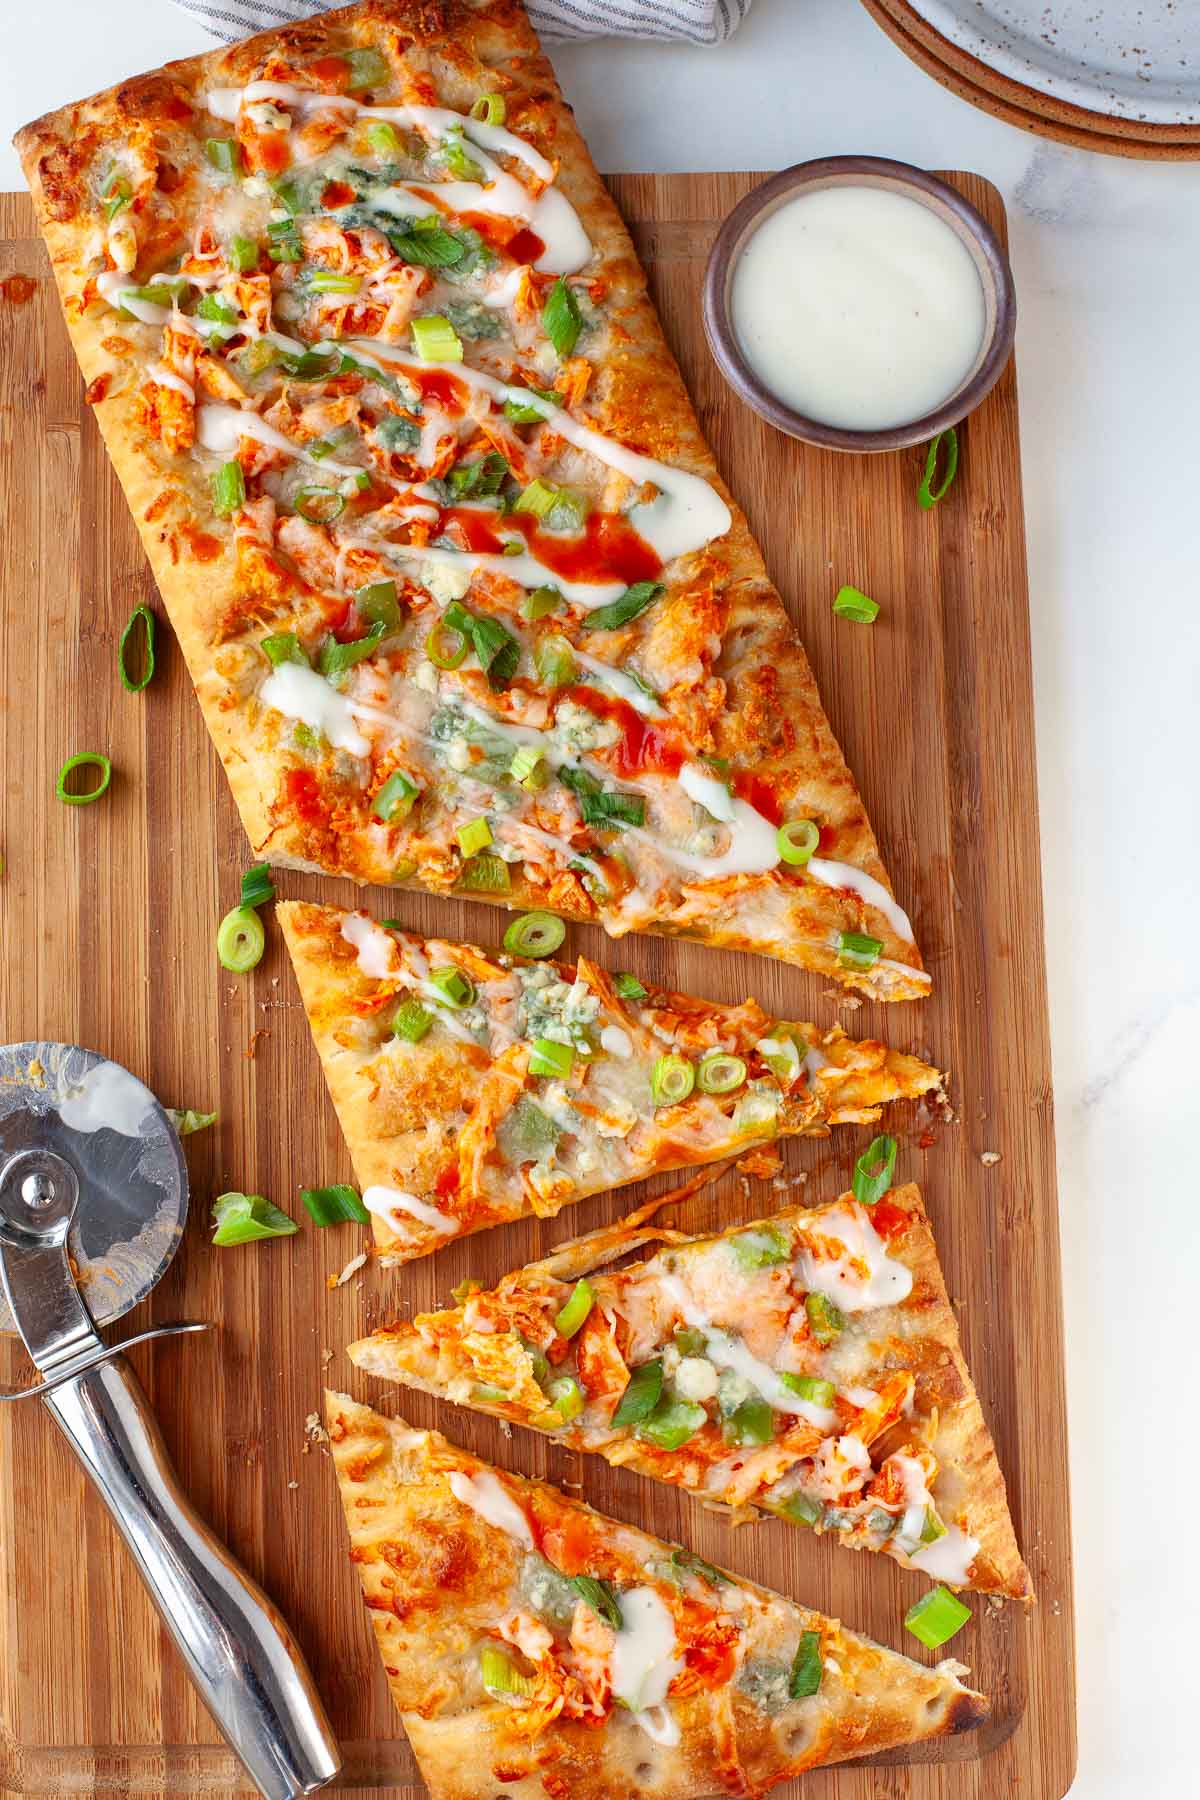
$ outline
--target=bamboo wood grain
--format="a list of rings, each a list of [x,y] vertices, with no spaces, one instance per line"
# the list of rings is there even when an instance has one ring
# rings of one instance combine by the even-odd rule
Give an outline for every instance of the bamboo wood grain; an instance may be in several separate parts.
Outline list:
[[[153,1296],[114,1335],[180,1316],[219,1320],[219,1333],[134,1354],[193,1498],[284,1609],[299,1634],[344,1745],[349,1792],[414,1799],[423,1792],[390,1702],[351,1568],[329,1460],[304,1432],[327,1378],[514,1468],[581,1486],[588,1500],[921,1656],[900,1621],[925,1584],[883,1559],[850,1555],[774,1521],[736,1532],[683,1497],[463,1412],[356,1377],[340,1347],[393,1314],[438,1304],[468,1271],[486,1279],[635,1204],[643,1189],[470,1241],[398,1273],[327,1285],[361,1245],[351,1227],[220,1253],[207,1242],[210,1197],[229,1186],[265,1193],[299,1215],[297,1187],[351,1176],[277,930],[252,977],[227,976],[216,964],[212,934],[249,858],[170,631],[160,629],[160,673],[140,698],[118,685],[115,642],[135,603],[159,603],[89,414],[26,198],[0,195],[0,274],[36,277],[32,299],[0,284],[0,506],[5,525],[0,660],[4,957],[0,969],[0,1031],[82,1041],[129,1065],[169,1103],[221,1111],[218,1129],[188,1142],[193,1208],[181,1253]],[[706,429],[791,607],[936,981],[930,1002],[874,1009],[835,995],[797,969],[678,943],[573,932],[572,944],[673,986],[874,1031],[951,1069],[954,1122],[901,1115],[901,1174],[921,1181],[1041,1602],[1031,1616],[974,1602],[975,1621],[952,1646],[996,1703],[988,1732],[887,1767],[812,1774],[790,1791],[809,1800],[1059,1800],[1074,1773],[1073,1637],[1057,1211],[1040,892],[1028,616],[1015,380],[1011,369],[966,429],[958,485],[934,514],[916,507],[920,453],[861,459],[816,453],[775,435],[730,396],[708,357],[699,320],[700,274],[715,225],[755,178],[727,174],[616,179]],[[41,1408],[0,1408],[0,1793],[166,1796],[245,1793],[114,1536]],[[481,906],[372,892],[366,903],[419,928],[496,942],[505,920]],[[787,1146],[785,1161],[816,1200],[844,1187],[867,1132]],[[67,808],[53,799],[54,771],[78,749],[105,749],[115,764],[111,793],[93,807]],[[773,1190],[732,1176],[681,1211],[688,1227],[771,1210]],[[831,597],[844,580],[870,591],[883,610],[871,630],[832,617]],[[348,884],[286,875],[280,891],[354,905]],[[953,179],[1002,228],[1000,199],[977,177]],[[28,1380],[28,1364],[10,1342],[0,1349],[0,1379]]]

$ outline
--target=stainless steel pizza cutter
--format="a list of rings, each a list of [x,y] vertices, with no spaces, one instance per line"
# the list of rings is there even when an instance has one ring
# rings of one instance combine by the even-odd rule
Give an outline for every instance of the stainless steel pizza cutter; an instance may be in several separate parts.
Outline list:
[[[0,1330],[17,1331],[43,1379],[31,1388],[0,1390],[0,1401],[39,1397],[61,1429],[107,1506],[208,1708],[264,1797],[287,1800],[323,1787],[341,1767],[338,1749],[307,1666],[281,1615],[195,1512],[181,1487],[142,1387],[121,1347],[106,1348],[95,1329],[121,1317],[147,1295],[167,1267],[180,1241],[187,1212],[188,1182],[179,1137],[155,1097],[127,1071],[84,1048],[36,1041],[0,1049]],[[202,1324],[173,1324],[144,1332],[127,1342],[206,1329]]]

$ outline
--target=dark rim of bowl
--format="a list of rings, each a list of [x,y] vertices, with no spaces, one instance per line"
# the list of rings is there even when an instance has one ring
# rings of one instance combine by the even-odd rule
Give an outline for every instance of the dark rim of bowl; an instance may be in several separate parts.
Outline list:
[[[971,203],[941,179],[911,164],[870,156],[838,156],[798,163],[766,179],[741,200],[721,225],[709,256],[703,289],[703,321],[712,354],[725,377],[757,413],[784,433],[827,448],[864,452],[900,449],[928,440],[972,413],[995,384],[1011,355],[1016,325],[1016,298],[1010,266],[996,233]],[[728,304],[733,268],[762,216],[784,199],[806,187],[832,184],[830,178],[877,178],[915,190],[935,200],[954,217],[979,269],[992,325],[983,353],[968,380],[937,409],[909,423],[872,431],[835,427],[792,410],[758,378],[744,357],[732,325]]]

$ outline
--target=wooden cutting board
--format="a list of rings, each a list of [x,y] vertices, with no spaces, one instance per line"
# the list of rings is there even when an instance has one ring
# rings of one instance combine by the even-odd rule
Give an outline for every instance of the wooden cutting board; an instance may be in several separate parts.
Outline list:
[[[577,1231],[622,1214],[645,1189],[468,1241],[405,1270],[328,1285],[361,1245],[353,1226],[222,1252],[208,1243],[210,1197],[228,1187],[264,1193],[298,1214],[297,1187],[351,1178],[278,930],[251,977],[221,971],[212,940],[250,856],[170,631],[161,629],[159,673],[141,697],[119,686],[115,645],[134,604],[160,604],[92,421],[26,198],[0,195],[0,513],[4,526],[0,750],[2,754],[0,1027],[6,1039],[78,1040],[130,1066],[169,1104],[220,1110],[219,1128],[188,1141],[193,1209],[181,1251],[150,1301],[120,1323],[119,1337],[172,1317],[212,1318],[219,1332],[134,1353],[190,1493],[296,1627],[344,1747],[347,1787],[364,1795],[424,1793],[388,1696],[347,1550],[332,1468],[306,1429],[328,1381],[446,1433],[507,1467],[579,1485],[592,1503],[805,1600],[921,1659],[901,1620],[926,1583],[882,1558],[853,1556],[775,1520],[736,1531],[683,1496],[356,1374],[340,1347],[390,1316],[439,1304],[468,1271],[488,1280]],[[1059,1800],[1075,1769],[1073,1636],[1057,1208],[1041,906],[1028,615],[1015,378],[1011,368],[965,430],[957,487],[933,514],[916,506],[921,453],[858,459],[808,450],[773,433],[731,396],[707,355],[700,320],[700,273],[716,224],[757,177],[722,174],[615,179],[704,425],[801,629],[828,707],[935,979],[926,1004],[875,1008],[824,990],[814,977],[762,960],[651,939],[609,945],[598,931],[574,931],[568,944],[672,986],[877,1033],[950,1069],[954,1121],[900,1113],[900,1176],[921,1181],[1040,1602],[1032,1614],[973,1601],[974,1621],[951,1646],[995,1702],[988,1729],[887,1768],[815,1773],[790,1792],[812,1800],[996,1800],[1013,1792]],[[0,1786],[5,1794],[243,1794],[242,1776],[201,1708],[123,1550],[42,1407],[0,1407]],[[424,930],[496,943],[504,917],[477,905],[371,893],[367,903]],[[814,1201],[841,1191],[868,1131],[786,1146],[786,1163]],[[111,792],[88,808],[57,803],[54,772],[71,752],[103,749],[115,765]],[[778,1196],[732,1176],[680,1210],[687,1227],[758,1215]],[[832,616],[831,599],[843,581],[865,588],[882,606],[870,630]],[[349,885],[286,873],[281,892],[354,905]],[[1003,230],[1000,197],[978,177],[952,179]],[[29,1363],[9,1341],[0,1350],[0,1379],[28,1382]]]

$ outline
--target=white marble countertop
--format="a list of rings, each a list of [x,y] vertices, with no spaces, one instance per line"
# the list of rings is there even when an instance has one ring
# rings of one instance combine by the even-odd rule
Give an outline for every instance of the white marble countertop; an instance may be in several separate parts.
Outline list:
[[[1042,845],[1063,1229],[1079,1647],[1080,1758],[1076,1800],[1136,1800],[1185,1792],[1194,1720],[1178,1697],[1196,1692],[1195,1621],[1200,1614],[1200,1562],[1185,1548],[1168,1571],[1161,1547],[1177,1510],[1190,1534],[1200,1473],[1195,1397],[1181,1378],[1198,1370],[1193,1313],[1200,1303],[1188,1251],[1200,1246],[1199,986],[1187,938],[1200,884],[1197,723],[1200,719],[1200,502],[1196,490],[1197,291],[1200,286],[1200,169],[1134,162],[1052,146],[968,107],[911,65],[852,0],[760,0],[733,42],[713,52],[611,42],[559,49],[554,60],[602,169],[774,168],[816,155],[855,151],[981,171],[1001,188],[1009,208],[1020,311],[1018,350],[1036,690]],[[0,88],[0,187],[22,185],[7,139],[26,118],[140,69],[211,45],[200,25],[164,0],[9,0]],[[1161,862],[1136,846],[1168,845]]]

